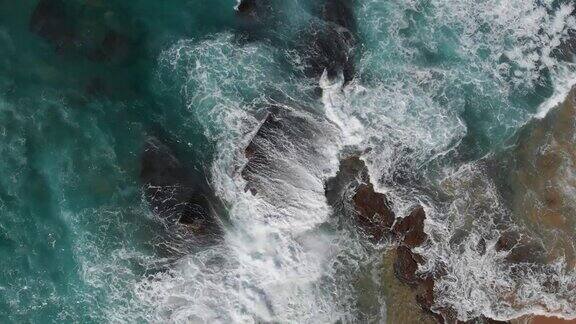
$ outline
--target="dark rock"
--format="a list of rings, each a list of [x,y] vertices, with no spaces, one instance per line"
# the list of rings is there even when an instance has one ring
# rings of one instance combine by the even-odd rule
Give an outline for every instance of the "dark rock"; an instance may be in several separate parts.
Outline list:
[[[266,179],[261,176],[266,175],[269,177],[273,175],[278,176],[283,171],[281,164],[287,162],[283,159],[279,159],[278,157],[292,154],[290,150],[297,145],[302,153],[307,153],[314,157],[314,149],[312,145],[298,145],[301,143],[306,143],[312,141],[314,137],[318,136],[317,132],[307,119],[284,107],[272,105],[268,109],[267,115],[249,144],[245,150],[245,156],[249,160],[241,172],[242,177],[247,181],[246,191],[250,191],[254,194],[256,194],[266,187]]]
[[[63,0],[40,0],[38,3],[31,16],[29,25],[30,31],[45,39],[49,42],[59,51],[63,50],[64,48],[72,46],[75,41],[74,27],[71,23],[67,14]]]
[[[421,207],[417,207],[410,215],[398,220],[394,226],[393,229],[394,234],[397,236],[399,241],[403,244],[410,248],[413,248],[419,246],[426,241],[427,235],[424,231],[424,223],[426,216],[424,209]]]
[[[211,204],[207,193],[202,192],[202,187],[197,182],[191,172],[185,168],[168,147],[155,138],[148,138],[142,156],[140,178],[143,185],[145,195],[154,213],[171,224],[183,224],[195,234],[201,235],[219,233],[219,224],[213,213]]]
[[[354,34],[356,29],[352,1],[346,0],[329,0],[324,3],[321,12],[321,21],[313,21],[306,32],[305,41],[300,45],[305,64],[305,74],[309,77],[318,78],[326,71],[330,79],[334,79],[342,72],[345,82],[352,80],[354,73],[354,59],[356,47],[356,40]]]
[[[481,323],[490,324],[507,324],[511,322],[509,321],[501,321],[488,318],[484,316],[483,316],[479,319]]]
[[[342,72],[345,82],[352,80],[354,73],[354,63],[355,39],[351,31],[333,24],[320,23],[316,22],[310,26],[307,40],[301,45],[305,64],[305,72],[308,77],[313,77],[318,78],[326,71],[330,79],[334,79]]]
[[[135,43],[123,34],[111,28],[105,18],[106,12],[110,12],[107,7],[96,11],[91,10],[91,5],[85,4],[75,6],[62,0],[40,0],[31,16],[29,26],[30,31],[43,38],[52,45],[59,54],[67,53],[82,56],[96,62],[105,62],[120,63],[125,61],[134,50]]]
[[[352,32],[356,32],[356,23],[354,15],[353,6],[353,0],[328,0],[325,4],[323,10],[322,17],[327,21],[335,24],[348,30]]]
[[[376,192],[372,184],[370,183],[364,183],[359,186],[352,199],[357,213],[357,221],[370,238],[375,241],[379,241],[384,237],[390,233],[390,230],[395,219],[395,216],[391,209],[389,202],[384,194]]]
[[[325,187],[325,194],[330,205],[337,210],[342,210],[345,214],[349,214],[345,207],[351,197],[353,213],[349,217],[354,217],[362,230],[373,242],[378,242],[387,237],[390,237],[391,231],[390,231],[395,219],[395,216],[391,208],[391,204],[384,194],[376,192],[373,185],[371,183],[365,163],[357,156],[351,156],[340,161],[339,170],[335,176],[327,181]]]
[[[92,60],[97,61],[113,62],[116,63],[121,62],[127,59],[130,55],[132,49],[132,45],[131,40],[127,37],[113,30],[109,30],[106,34],[99,47],[87,54],[87,57]]]
[[[507,231],[502,233],[501,234],[495,245],[495,250],[499,252],[502,251],[509,251],[518,244],[519,240],[520,240],[520,236],[517,232],[511,231]]]
[[[239,4],[237,5],[236,9],[239,13],[244,14],[254,14],[257,9],[258,5],[258,1],[256,0],[241,0]]]
[[[396,277],[402,282],[411,286],[415,287],[422,282],[422,278],[417,275],[418,265],[423,263],[423,260],[421,256],[417,254],[412,252],[411,249],[405,246],[398,246],[397,251],[396,260],[394,264],[394,269]]]
[[[560,45],[552,50],[551,55],[552,56],[563,61],[574,62],[574,57],[576,53],[576,30],[570,29],[568,31],[568,35],[566,39],[561,40]]]
[[[536,241],[521,235],[515,231],[505,231],[500,236],[495,246],[496,251],[500,252],[503,251],[507,251],[506,261],[516,264],[521,263],[544,263],[546,251],[542,245]]]
[[[339,169],[335,177],[332,178],[327,181],[325,187],[325,192],[329,205],[336,207],[342,203],[348,192],[354,193],[360,184],[369,182],[369,177],[365,163],[357,156],[354,156],[340,160]]]
[[[484,255],[486,252],[486,242],[484,238],[480,238],[476,247],[476,249],[480,255]]]
[[[419,291],[416,298],[419,304],[425,309],[430,310],[434,303],[434,280],[432,277],[428,277],[422,281],[419,287]]]
[[[385,195],[374,191],[373,185],[371,183],[365,163],[357,156],[353,156],[341,160],[339,170],[335,176],[327,181],[325,187],[325,192],[329,205],[338,210],[346,211],[345,205],[350,196],[354,214],[349,216],[355,217],[356,221],[367,236],[374,242],[378,242],[384,238],[390,236],[390,230],[395,218],[394,214],[391,209],[390,204]]]
[[[278,22],[278,15],[277,8],[273,8],[270,0],[243,0],[236,6],[236,16],[241,19],[239,21],[241,29],[243,28],[251,34],[261,34],[263,26],[267,26],[269,28],[275,26]]]

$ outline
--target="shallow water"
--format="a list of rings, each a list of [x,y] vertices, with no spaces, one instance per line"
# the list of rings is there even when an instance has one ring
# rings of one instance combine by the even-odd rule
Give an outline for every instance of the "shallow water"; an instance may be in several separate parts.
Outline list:
[[[0,1],[0,260],[0,322],[330,322],[385,321],[387,313],[386,275],[379,272],[386,244],[375,246],[365,240],[351,221],[335,214],[325,199],[324,183],[337,172],[340,156],[361,151],[377,188],[388,195],[398,215],[406,215],[415,204],[423,204],[429,216],[425,227],[432,241],[419,250],[428,259],[425,268],[445,267],[448,274],[439,284],[439,305],[453,307],[462,320],[484,315],[503,320],[534,312],[575,318],[575,272],[559,259],[545,265],[528,263],[519,270],[502,262],[506,255],[493,249],[503,222],[523,229],[524,223],[513,216],[512,204],[488,163],[513,150],[519,129],[534,117],[541,118],[566,97],[576,70],[574,64],[554,56],[554,51],[576,26],[572,2],[511,0],[356,1],[353,6],[357,42],[354,80],[345,83],[342,77],[309,77],[304,66],[309,45],[305,29],[320,20],[316,1],[271,1],[271,11],[256,21],[237,15],[235,1],[57,1],[65,10],[66,29],[75,32],[55,42],[31,32],[31,17],[38,1]],[[205,177],[223,206],[224,238],[219,244],[190,250],[182,246],[184,257],[174,258],[171,232],[148,208],[139,179],[141,150],[148,135],[162,139],[199,178]],[[312,135],[288,137],[281,148],[270,148],[274,163],[258,180],[264,190],[255,196],[244,190],[246,183],[240,172],[246,163],[244,151],[257,130],[265,110],[272,103],[284,104],[298,115]],[[120,45],[102,54],[97,50],[111,30],[120,35]],[[560,283],[561,290],[546,290],[545,282],[552,279]],[[481,237],[488,243],[484,255],[475,249]],[[109,55],[111,59],[95,59],[94,53]],[[513,291],[515,301],[503,297]]]

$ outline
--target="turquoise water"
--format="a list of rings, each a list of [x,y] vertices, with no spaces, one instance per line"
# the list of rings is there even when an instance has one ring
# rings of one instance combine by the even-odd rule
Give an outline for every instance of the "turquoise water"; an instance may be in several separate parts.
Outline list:
[[[0,261],[0,322],[130,322],[206,320],[233,321],[319,321],[360,318],[352,301],[355,291],[342,288],[342,302],[324,298],[324,294],[339,297],[335,279],[321,289],[314,283],[294,293],[292,304],[284,304],[267,295],[277,291],[254,281],[260,264],[235,250],[220,253],[219,247],[209,253],[228,259],[233,265],[219,277],[189,275],[186,268],[202,270],[202,255],[180,264],[173,274],[165,275],[175,262],[161,247],[169,233],[148,209],[139,183],[140,156],[146,136],[156,136],[169,145],[186,165],[206,176],[232,218],[226,237],[235,248],[243,243],[237,236],[250,231],[250,214],[257,220],[263,207],[287,210],[287,223],[271,231],[284,238],[293,213],[319,213],[314,226],[325,222],[326,206],[264,203],[253,210],[237,186],[236,170],[264,102],[287,97],[321,115],[328,107],[317,95],[318,80],[304,76],[298,47],[307,47],[302,33],[311,19],[319,19],[315,1],[272,1],[272,18],[248,22],[236,13],[234,0],[124,1],[56,1],[64,13],[65,29],[74,33],[59,44],[31,32],[31,17],[38,1],[0,1]],[[527,1],[485,1],[478,5],[473,1],[366,1],[354,3],[358,42],[355,79],[345,97],[335,94],[336,114],[349,129],[362,125],[348,137],[339,135],[323,147],[327,162],[347,143],[371,151],[366,155],[373,177],[385,186],[402,185],[401,172],[416,172],[415,179],[444,173],[440,166],[456,167],[503,149],[515,132],[561,89],[563,77],[571,72],[572,64],[551,58],[545,50],[555,47],[554,37],[566,37],[565,30],[576,26],[574,18],[563,18],[561,2],[532,3]],[[292,273],[330,278],[330,260],[318,267],[312,262],[322,243],[294,246],[292,240],[278,240],[278,252],[297,250]],[[94,54],[111,30],[121,36],[119,45],[108,52],[110,59],[94,59]],[[371,249],[335,242],[331,233],[324,241],[339,245],[337,256],[350,254],[361,260]],[[266,312],[259,297],[232,294],[239,286],[257,286],[276,311]],[[306,174],[319,189],[335,163],[329,162]],[[186,298],[192,286],[214,290],[215,299]],[[408,200],[401,189],[394,193],[400,201]],[[407,159],[400,168],[391,155]],[[219,294],[228,295],[220,305],[214,306]],[[312,302],[305,298],[319,291],[321,296]],[[293,229],[309,225],[294,221]],[[353,272],[358,269],[346,265],[344,271]]]

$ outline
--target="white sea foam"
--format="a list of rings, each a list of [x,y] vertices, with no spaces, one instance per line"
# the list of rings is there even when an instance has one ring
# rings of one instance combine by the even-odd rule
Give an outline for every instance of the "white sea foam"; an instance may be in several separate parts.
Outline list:
[[[138,295],[148,305],[154,305],[155,311],[149,318],[153,321],[251,322],[264,321],[297,322],[331,322],[357,316],[356,304],[345,301],[353,300],[355,274],[365,256],[365,247],[346,231],[335,233],[326,199],[324,195],[324,181],[336,173],[339,150],[345,142],[338,128],[338,123],[314,116],[314,110],[321,114],[322,109],[312,102],[297,102],[311,107],[311,112],[293,110],[291,114],[298,116],[313,135],[310,139],[288,138],[282,148],[270,147],[268,151],[270,161],[254,175],[259,183],[258,195],[245,191],[246,181],[239,172],[245,165],[244,149],[258,127],[257,114],[271,103],[266,95],[272,89],[293,100],[305,84],[284,74],[274,61],[280,53],[266,44],[238,44],[230,34],[223,34],[201,42],[181,41],[163,55],[162,61],[170,73],[179,72],[184,80],[183,93],[189,105],[205,128],[205,135],[217,144],[218,150],[211,169],[213,186],[228,207],[231,225],[226,230],[224,244],[189,256],[182,260],[174,270],[144,281],[137,287]]]
[[[422,175],[428,161],[449,151],[459,144],[468,129],[458,116],[467,109],[475,109],[492,124],[483,134],[497,143],[509,137],[533,116],[529,109],[538,108],[539,118],[564,98],[575,79],[574,69],[570,63],[559,61],[552,52],[574,27],[574,17],[568,16],[574,5],[566,3],[556,8],[550,0],[539,3],[527,1],[427,1],[367,1],[361,7],[359,18],[365,20],[359,24],[361,32],[367,41],[360,68],[363,75],[369,76],[362,95],[367,99],[356,110],[369,117],[359,118],[374,150],[366,155],[372,179],[383,180],[384,188],[393,201],[403,203],[395,208],[402,214],[412,201],[427,201],[427,229],[433,243],[419,250],[429,260],[423,270],[443,267],[449,273],[437,283],[438,305],[455,309],[462,320],[470,319],[483,314],[496,319],[509,319],[530,313],[574,317],[575,272],[566,270],[562,260],[547,266],[526,265],[519,271],[502,262],[506,253],[496,253],[493,248],[498,235],[495,220],[506,219],[508,212],[486,171],[472,163],[454,167],[449,165],[438,171],[452,181],[462,181],[448,202],[438,203],[415,191],[405,190],[394,179],[393,173],[398,165],[407,167],[407,172]],[[555,94],[539,107],[527,107],[525,102],[514,102],[511,98],[518,94],[535,91],[544,73],[549,73]],[[423,60],[422,53],[427,51],[431,57],[449,55],[441,64]],[[464,94],[473,88],[478,102],[464,101]],[[461,230],[468,233],[458,245],[451,242]],[[481,237],[486,241],[487,251],[482,255],[477,249]],[[558,290],[546,288],[551,281],[567,283]],[[428,184],[438,183],[438,178],[425,178]]]
[[[454,308],[462,320],[483,314],[501,320],[531,313],[574,317],[573,273],[566,272],[561,261],[545,267],[527,266],[519,270],[503,264],[505,253],[493,249],[498,234],[493,220],[508,215],[493,184],[477,164],[447,165],[435,173],[446,175],[443,181],[430,177],[428,186],[451,184],[453,192],[449,201],[438,203],[411,187],[410,177],[422,177],[430,162],[456,149],[469,129],[460,116],[467,110],[477,111],[493,124],[481,131],[495,143],[502,143],[533,115],[523,101],[513,102],[510,97],[535,90],[544,71],[548,71],[556,93],[539,107],[540,117],[563,95],[574,75],[570,64],[556,60],[551,54],[575,23],[569,15],[572,5],[553,7],[552,2],[504,1],[371,1],[358,5],[358,25],[365,44],[358,68],[361,77],[344,86],[342,78],[321,77],[322,107],[302,101],[312,109],[301,114],[320,134],[311,142],[296,142],[271,159],[285,167],[269,170],[258,180],[266,184],[264,193],[255,196],[244,190],[246,184],[239,172],[246,161],[243,152],[258,127],[258,112],[269,103],[271,90],[298,102],[299,92],[312,85],[292,78],[278,63],[285,53],[265,43],[238,43],[231,34],[221,34],[202,41],[181,41],[163,54],[161,62],[169,72],[183,79],[183,97],[218,149],[211,168],[214,188],[229,208],[231,224],[226,230],[225,244],[184,258],[174,270],[142,282],[137,288],[141,300],[156,308],[149,318],[155,321],[187,321],[252,322],[256,321],[321,322],[355,318],[353,275],[367,261],[367,249],[348,231],[334,233],[321,227],[332,222],[324,196],[323,182],[336,172],[339,151],[347,145],[362,151],[377,189],[389,194],[399,215],[406,214],[413,203],[426,202],[428,216],[426,227],[433,242],[418,251],[428,258],[423,270],[444,266],[448,274],[437,283],[438,305]],[[545,291],[547,279],[566,284],[560,291]],[[449,240],[465,227],[467,234],[457,245]],[[463,98],[464,92],[474,92],[473,101]],[[514,304],[507,301],[510,291],[515,293]],[[452,57],[438,63],[433,60],[444,55]],[[486,248],[484,252],[477,247],[483,238]],[[313,117],[325,113],[326,120]]]

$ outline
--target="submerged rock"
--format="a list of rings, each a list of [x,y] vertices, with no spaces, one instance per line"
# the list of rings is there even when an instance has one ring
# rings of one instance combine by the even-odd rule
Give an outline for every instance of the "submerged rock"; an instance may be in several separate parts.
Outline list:
[[[356,21],[354,16],[353,5],[354,0],[327,0],[324,6],[322,15],[325,20],[333,23],[352,32],[356,32]]]
[[[497,252],[507,252],[506,261],[517,264],[520,263],[542,263],[546,260],[544,258],[545,252],[544,247],[537,242],[516,231],[509,230],[502,232],[494,247]]]
[[[562,60],[570,62],[574,62],[574,60],[576,53],[576,30],[569,29],[567,33],[567,37],[561,40],[559,46],[558,46],[552,50],[551,55],[556,58]]]
[[[523,251],[512,249],[514,255],[510,257],[515,261],[523,262],[527,259],[538,262],[540,257],[549,261],[563,257],[571,268],[576,268],[576,252],[573,243],[576,238],[576,201],[573,196],[576,191],[576,90],[573,89],[564,102],[552,110],[542,119],[533,120],[520,131],[515,148],[509,154],[506,180],[509,190],[508,198],[511,202],[512,216],[515,222],[526,229],[525,237],[530,237],[534,240],[524,239],[521,243]]]
[[[208,193],[204,192],[199,180],[179,161],[168,147],[155,138],[151,137],[147,141],[141,159],[141,166],[140,179],[143,185],[144,193],[154,213],[166,221],[169,226],[179,224],[184,226],[196,235],[214,235],[220,231],[220,225],[214,214],[213,208],[210,202]]]
[[[53,46],[58,53],[72,53],[89,59],[93,61],[118,63],[123,62],[132,54],[135,44],[130,38],[117,30],[118,23],[111,23],[110,19],[114,12],[106,6],[98,5],[88,2],[76,5],[60,0],[40,0],[36,6],[30,18],[29,27],[30,31],[41,37]]]
[[[236,5],[236,9],[240,14],[247,15],[256,15],[259,6],[261,6],[257,0],[241,0],[237,6]]]
[[[108,30],[100,44],[99,47],[88,53],[87,57],[92,60],[97,61],[113,62],[117,63],[126,60],[130,56],[132,49],[132,43],[129,38],[113,30]]]
[[[76,38],[77,37],[74,31],[74,27],[71,23],[67,13],[65,3],[61,0],[40,0],[33,12],[30,19],[29,27],[32,32],[45,39],[53,45],[57,51],[60,51],[67,47],[73,46]]]

